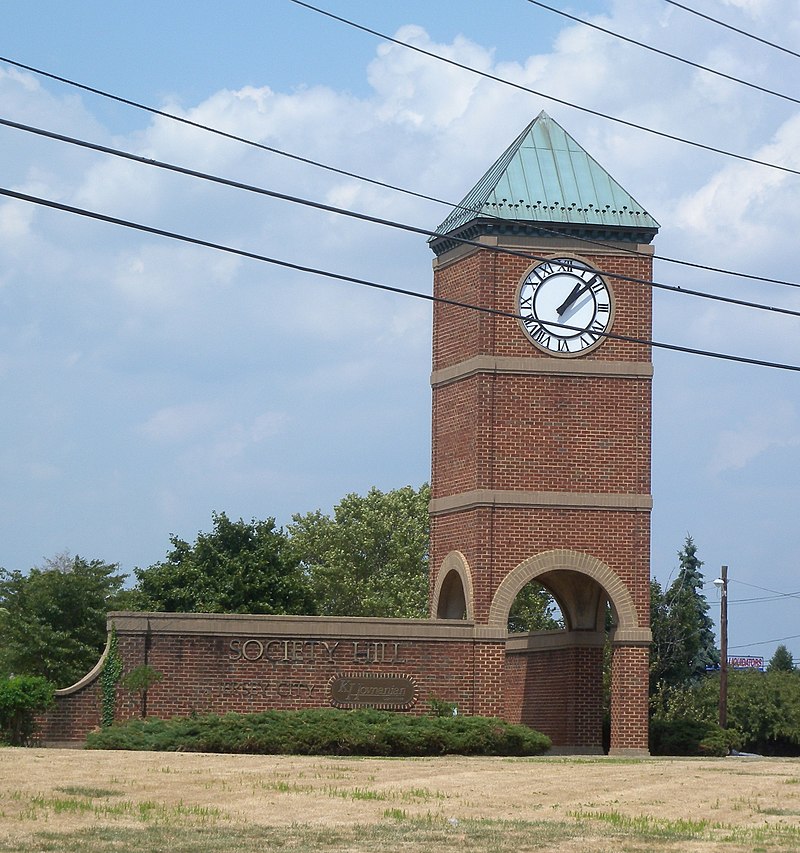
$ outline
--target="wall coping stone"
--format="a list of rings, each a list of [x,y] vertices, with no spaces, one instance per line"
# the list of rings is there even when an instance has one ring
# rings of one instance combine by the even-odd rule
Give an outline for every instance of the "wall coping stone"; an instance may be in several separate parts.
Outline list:
[[[622,379],[649,380],[653,375],[653,365],[649,362],[560,359],[541,357],[529,357],[482,355],[477,355],[458,363],[433,371],[430,378],[431,386],[435,388],[441,387],[482,374],[557,375],[563,377],[604,376]]]
[[[560,630],[558,631],[550,631],[532,632],[524,634],[509,634],[506,646],[506,654],[520,654],[532,651],[546,651],[559,650],[571,648],[602,647],[605,642],[605,632],[591,631],[574,631]]]
[[[464,620],[309,616],[140,612],[121,611],[108,613],[108,629],[115,627],[118,634],[144,634],[150,632],[159,634],[228,636],[248,634],[254,636],[296,636],[300,634],[316,637],[398,638],[408,640],[505,642],[508,631],[492,626],[480,625]]]

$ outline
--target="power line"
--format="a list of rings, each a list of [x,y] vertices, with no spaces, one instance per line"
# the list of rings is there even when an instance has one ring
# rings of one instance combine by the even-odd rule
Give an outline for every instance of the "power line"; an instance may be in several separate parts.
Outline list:
[[[168,163],[52,131],[0,118],[0,125],[41,136],[52,140],[69,144],[190,177],[343,216],[370,223],[431,237],[438,236],[436,231],[348,210],[335,206],[315,201]],[[605,276],[666,291],[778,314],[800,317],[800,311],[735,298],[670,284],[599,270]],[[453,240],[463,245],[472,246],[497,253],[510,255],[536,261],[544,261],[548,259],[526,251],[486,245],[476,240],[450,236]]]
[[[791,640],[800,638],[800,634],[785,637],[762,641],[732,646],[729,646],[729,650],[732,649],[751,648],[750,647],[766,645],[773,643],[779,643],[787,640]]]
[[[789,598],[796,597],[795,595],[787,594],[776,594],[776,595],[756,597],[732,600],[734,599],[729,599],[728,605],[772,602]]]
[[[517,320],[523,320],[520,314],[475,305],[346,275],[298,264],[166,230],[22,193],[0,187],[0,195],[38,205],[135,230],[267,263],[291,270],[312,274],[396,294],[422,299],[430,302]],[[672,351],[763,367],[800,372],[800,366],[751,358],[644,339],[607,332],[597,332],[597,336]],[[583,331],[577,327],[563,324],[554,324],[566,330]]]
[[[609,121],[665,139],[738,160],[800,176],[800,170],[750,157],[642,125],[555,97],[521,84],[478,69],[401,40],[300,0],[287,1],[341,23],[438,61],[493,81],[588,114]]]
[[[800,104],[800,99],[766,88],[756,84],[695,62],[688,59],[626,36],[558,9],[538,0],[527,0],[527,2],[538,7],[552,12],[575,22],[654,53],[733,82],[796,104]]]
[[[234,134],[124,97],[11,59],[0,55],[0,61],[12,66],[72,87],[149,113],[164,118],[252,147],[341,175],[425,200],[435,201],[445,205],[458,206],[406,188],[402,188],[380,180],[371,178],[330,165],[320,163],[311,159]]]
[[[734,583],[762,591],[770,593],[777,597],[800,598],[800,591],[790,593],[786,593],[772,589],[760,586],[737,579],[732,579],[731,582]]]
[[[790,49],[755,35],[737,27],[710,16],[674,0],[664,0],[664,2],[684,10],[685,11],[716,24],[743,36],[800,59],[800,54]]]
[[[317,168],[396,192],[453,208],[464,209],[460,204],[363,175],[327,164],[215,128],[108,92],[1,56],[0,61],[10,65],[67,85],[203,131]],[[761,275],[736,271],[681,259],[659,256],[659,261],[709,272],[748,279],[754,281],[791,287],[800,288],[800,283]],[[602,245],[599,241],[584,237],[574,237],[587,244]],[[627,253],[637,256],[645,254],[634,249],[622,248]],[[538,226],[541,231],[560,236],[557,231]],[[502,220],[488,213],[487,218]]]

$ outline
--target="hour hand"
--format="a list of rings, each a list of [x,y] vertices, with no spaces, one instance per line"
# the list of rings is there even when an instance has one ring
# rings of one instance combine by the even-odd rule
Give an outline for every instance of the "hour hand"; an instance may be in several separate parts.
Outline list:
[[[571,306],[580,295],[585,288],[585,282],[578,282],[564,301],[557,309],[557,313],[559,317],[563,315],[567,309]]]

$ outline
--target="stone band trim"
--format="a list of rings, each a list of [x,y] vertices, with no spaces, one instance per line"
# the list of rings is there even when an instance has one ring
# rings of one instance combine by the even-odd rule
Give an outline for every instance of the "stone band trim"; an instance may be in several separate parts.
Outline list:
[[[565,359],[478,355],[459,363],[433,372],[430,381],[432,387],[437,388],[483,373],[500,374],[555,375],[569,377],[604,376],[626,379],[651,379],[653,375],[653,365],[648,362],[636,362]]]
[[[597,631],[564,631],[534,632],[522,635],[509,634],[506,646],[506,654],[519,654],[534,651],[548,651],[572,648],[603,647],[605,643],[605,633]]]
[[[513,508],[520,507],[548,507],[649,512],[653,505],[652,496],[635,494],[597,493],[582,493],[547,491],[527,491],[477,489],[454,495],[432,499],[429,506],[430,515],[440,515],[455,511],[491,507]]]
[[[613,646],[649,646],[652,641],[652,631],[648,628],[617,628],[615,632],[611,635],[611,641]]]
[[[529,253],[531,262],[543,260],[560,252],[582,252],[594,255],[617,254],[621,251],[627,254],[649,257],[655,256],[655,247],[651,244],[608,240],[593,243],[589,252],[586,241],[579,238],[558,234],[548,237],[543,236],[503,234],[494,235],[480,234],[472,242],[457,245],[434,258],[432,264],[434,271],[458,262],[478,252],[496,248],[509,250],[513,252]]]
[[[115,627],[119,634],[143,634],[149,631],[160,634],[193,635],[272,637],[294,637],[302,636],[311,638],[334,637],[344,639],[373,638],[407,640],[504,642],[507,634],[504,626],[494,628],[464,620],[402,619],[358,617],[323,617],[272,615],[169,613],[113,612],[108,614],[108,629]]]
[[[74,684],[64,688],[55,689],[55,697],[64,697],[80,691],[85,687],[93,682],[100,674],[102,670],[110,651],[112,635],[111,636],[110,628],[106,640],[106,644],[99,660],[91,670]]]

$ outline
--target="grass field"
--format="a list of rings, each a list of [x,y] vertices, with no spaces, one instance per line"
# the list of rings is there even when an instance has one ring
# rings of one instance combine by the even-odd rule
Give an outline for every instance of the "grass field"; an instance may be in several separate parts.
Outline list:
[[[8,851],[218,853],[222,851],[311,851],[447,853],[545,851],[800,851],[800,759],[728,758],[724,759],[502,758],[370,759],[57,750],[0,748],[0,853]]]

